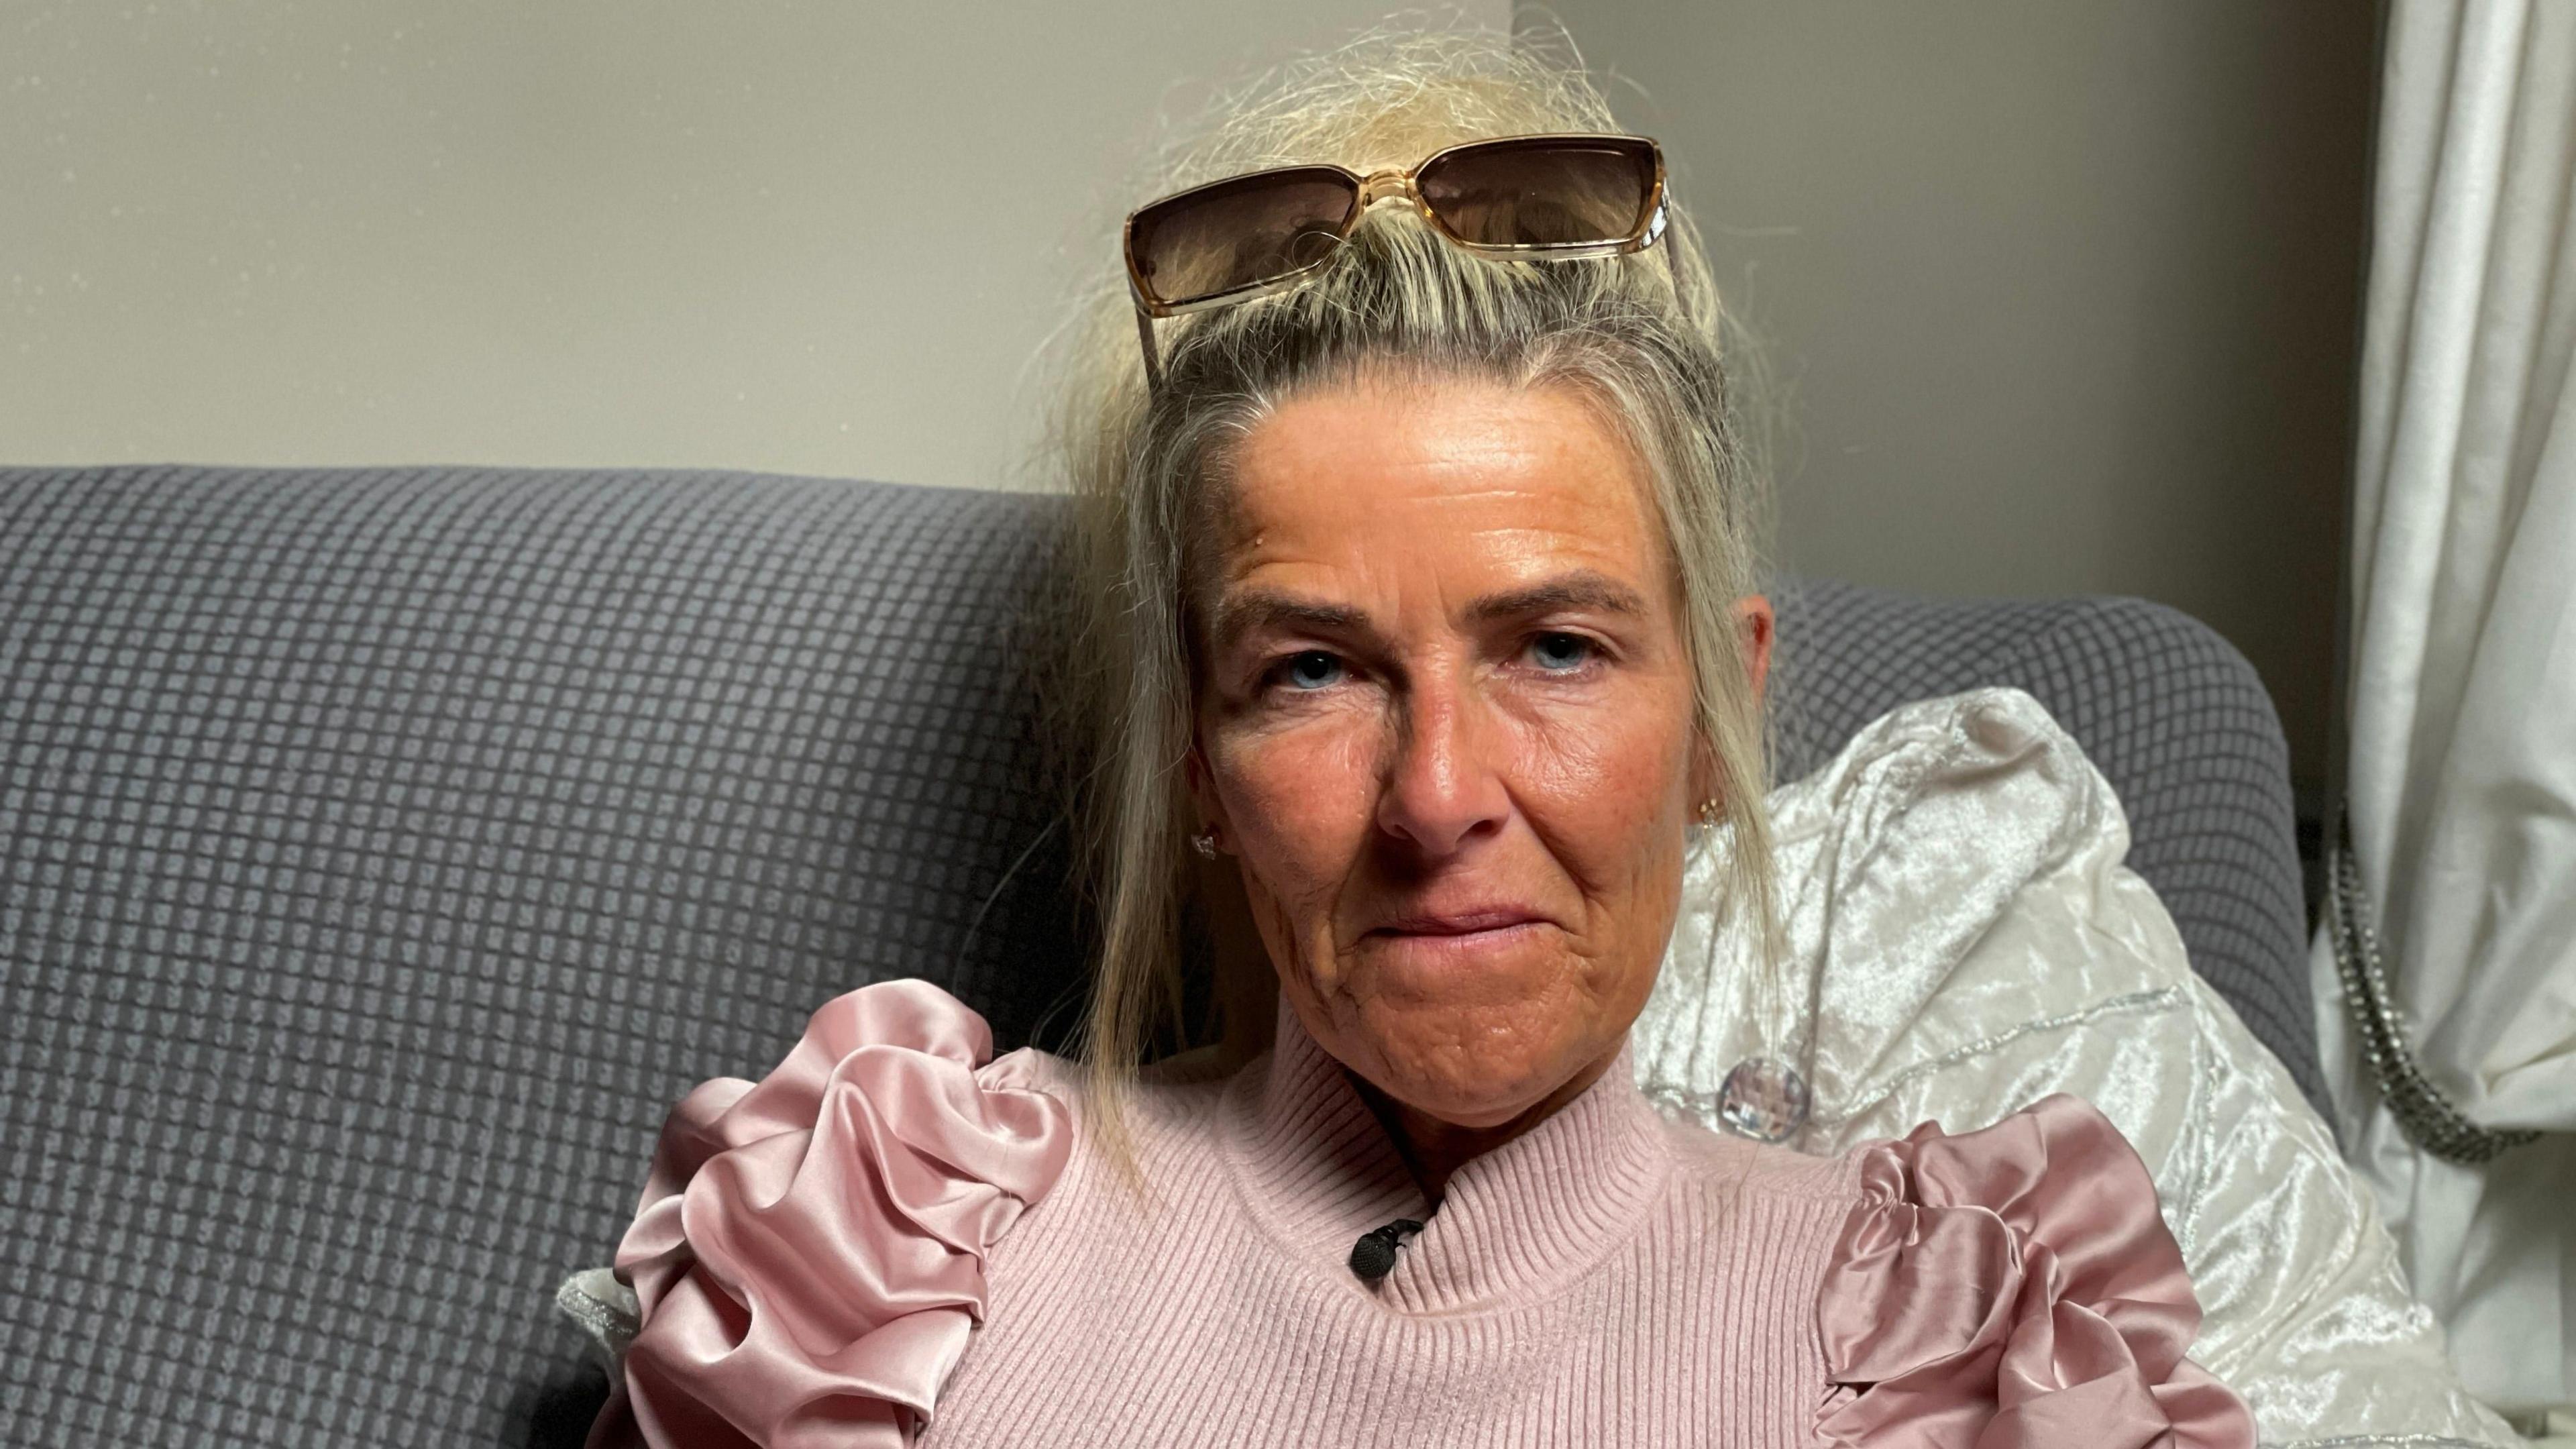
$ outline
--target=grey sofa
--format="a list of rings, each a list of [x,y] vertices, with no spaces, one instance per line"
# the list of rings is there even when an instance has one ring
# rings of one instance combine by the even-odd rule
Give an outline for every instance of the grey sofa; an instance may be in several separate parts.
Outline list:
[[[764,1070],[826,996],[878,977],[928,975],[988,1013],[1002,1046],[1058,1040],[1081,996],[1061,831],[1036,768],[1023,630],[1062,523],[1050,499],[800,478],[663,471],[0,469],[0,1441],[12,1445],[575,1445],[604,1387],[548,1300],[565,1271],[601,1261],[626,1223],[661,1112],[700,1078]],[[1781,767],[1794,776],[1886,707],[1987,682],[2028,688],[2084,742],[2132,813],[2136,864],[2172,907],[2197,967],[2318,1096],[2283,745],[2269,702],[2241,657],[2190,618],[2134,599],[1937,603],[1818,583],[1782,591]]]

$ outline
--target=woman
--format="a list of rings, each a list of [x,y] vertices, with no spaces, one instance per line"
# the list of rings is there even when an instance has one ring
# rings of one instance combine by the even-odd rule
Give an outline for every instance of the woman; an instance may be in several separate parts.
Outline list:
[[[1651,144],[1615,136],[1601,102],[1575,78],[1505,54],[1456,64],[1435,53],[1299,79],[1276,104],[1241,109],[1175,173],[1182,190],[1132,217],[1126,245],[1140,352],[1098,370],[1076,463],[1094,512],[1088,643],[1100,763],[1089,794],[1104,942],[1083,1063],[1022,1050],[996,1060],[977,1016],[926,983],[882,982],[829,1002],[763,1082],[709,1081],[674,1110],[617,1263],[640,1308],[594,1445],[1298,1443],[2252,1445],[2244,1404],[2185,1357],[2199,1313],[2143,1165],[2098,1111],[2062,1096],[1960,1138],[1931,1127],[1827,1159],[1664,1121],[1634,1086],[1628,1032],[1657,980],[1694,835],[1724,821],[1739,931],[1773,937],[1759,741],[1772,616],[1754,581],[1761,493],[1730,432],[1707,274]],[[1139,1071],[1182,999],[1185,915],[1239,916],[1278,997],[1226,988],[1228,1053]]]

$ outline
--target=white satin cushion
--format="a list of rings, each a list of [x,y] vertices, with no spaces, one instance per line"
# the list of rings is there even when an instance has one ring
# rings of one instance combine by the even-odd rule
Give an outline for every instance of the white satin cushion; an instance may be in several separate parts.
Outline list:
[[[1906,706],[1865,727],[1827,766],[1771,796],[1787,951],[1763,1009],[1745,934],[1710,931],[1726,833],[1694,854],[1665,970],[1633,1036],[1640,1086],[1669,1109],[1718,1127],[1717,1094],[1729,1068],[1754,1054],[1792,1062],[1813,1088],[1814,1112],[1792,1146],[1827,1155],[1934,1120],[1952,1134],[1983,1128],[2055,1091],[2089,1099],[2123,1131],[2149,1166],[2205,1315],[2190,1356],[2248,1400],[2266,1446],[2513,1445],[2521,1441],[2458,1385],[2434,1318],[2410,1297],[2373,1200],[2280,1065],[2187,965],[2183,944],[2150,887],[2124,866],[2128,829],[2116,797],[2073,740],[2024,692],[1995,688]]]

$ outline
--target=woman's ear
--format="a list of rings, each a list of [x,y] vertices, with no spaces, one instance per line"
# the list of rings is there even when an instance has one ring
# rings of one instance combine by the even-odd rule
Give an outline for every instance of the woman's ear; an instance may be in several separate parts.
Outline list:
[[[1716,752],[1707,737],[1695,731],[1687,780],[1688,796],[1686,807],[1688,823],[1697,823],[1703,803],[1717,796],[1721,775],[1716,762]]]
[[[1200,829],[1214,832],[1221,844],[1231,838],[1224,820],[1223,806],[1214,788],[1212,772],[1201,745],[1194,736],[1183,760],[1184,780],[1193,803]]]
[[[1771,659],[1776,625],[1775,612],[1767,596],[1757,594],[1743,597],[1735,601],[1733,610],[1740,632],[1748,682],[1757,704],[1763,701]]]
[[[1277,980],[1246,897],[1240,856],[1230,861],[1221,856],[1211,860],[1193,859],[1212,950],[1215,993],[1220,1013],[1214,1059],[1217,1069],[1230,1073],[1273,1046],[1277,1006]],[[1183,772],[1201,830],[1213,830],[1221,845],[1231,841],[1206,756],[1195,736],[1183,759]]]
[[[1766,690],[1776,628],[1776,614],[1766,595],[1741,596],[1730,608],[1736,624],[1747,683],[1758,708]],[[1692,810],[1717,795],[1722,776],[1713,744],[1703,736],[1693,743],[1689,782]]]

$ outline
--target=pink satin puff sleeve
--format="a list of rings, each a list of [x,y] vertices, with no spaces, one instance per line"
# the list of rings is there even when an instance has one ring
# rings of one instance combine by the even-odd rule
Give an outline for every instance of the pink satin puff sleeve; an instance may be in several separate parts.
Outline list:
[[[616,1252],[616,1271],[634,1287],[642,1319],[588,1442],[597,1449],[641,1443],[657,1449],[888,1449],[913,1442],[986,1306],[984,1255],[1055,1183],[1073,1148],[1071,1112],[1040,1086],[1039,1058],[1026,1050],[992,1061],[989,1029],[981,1016],[926,981],[902,980],[867,986],[824,1004],[782,1064],[757,1083],[718,1077],[684,1096],[664,1124],[637,1214]]]
[[[1819,1295],[1819,1326],[1833,1389],[1818,1416],[1819,1442],[1842,1449],[2114,1449],[2251,1449],[2256,1439],[2250,1412],[2235,1394],[2185,1356],[2202,1317],[2179,1250],[2161,1218],[2150,1173],[2118,1129],[2086,1101],[2058,1093],[1986,1129],[1953,1137],[1927,1123],[1903,1139],[1862,1148],[1863,1202],[1845,1223]]]

